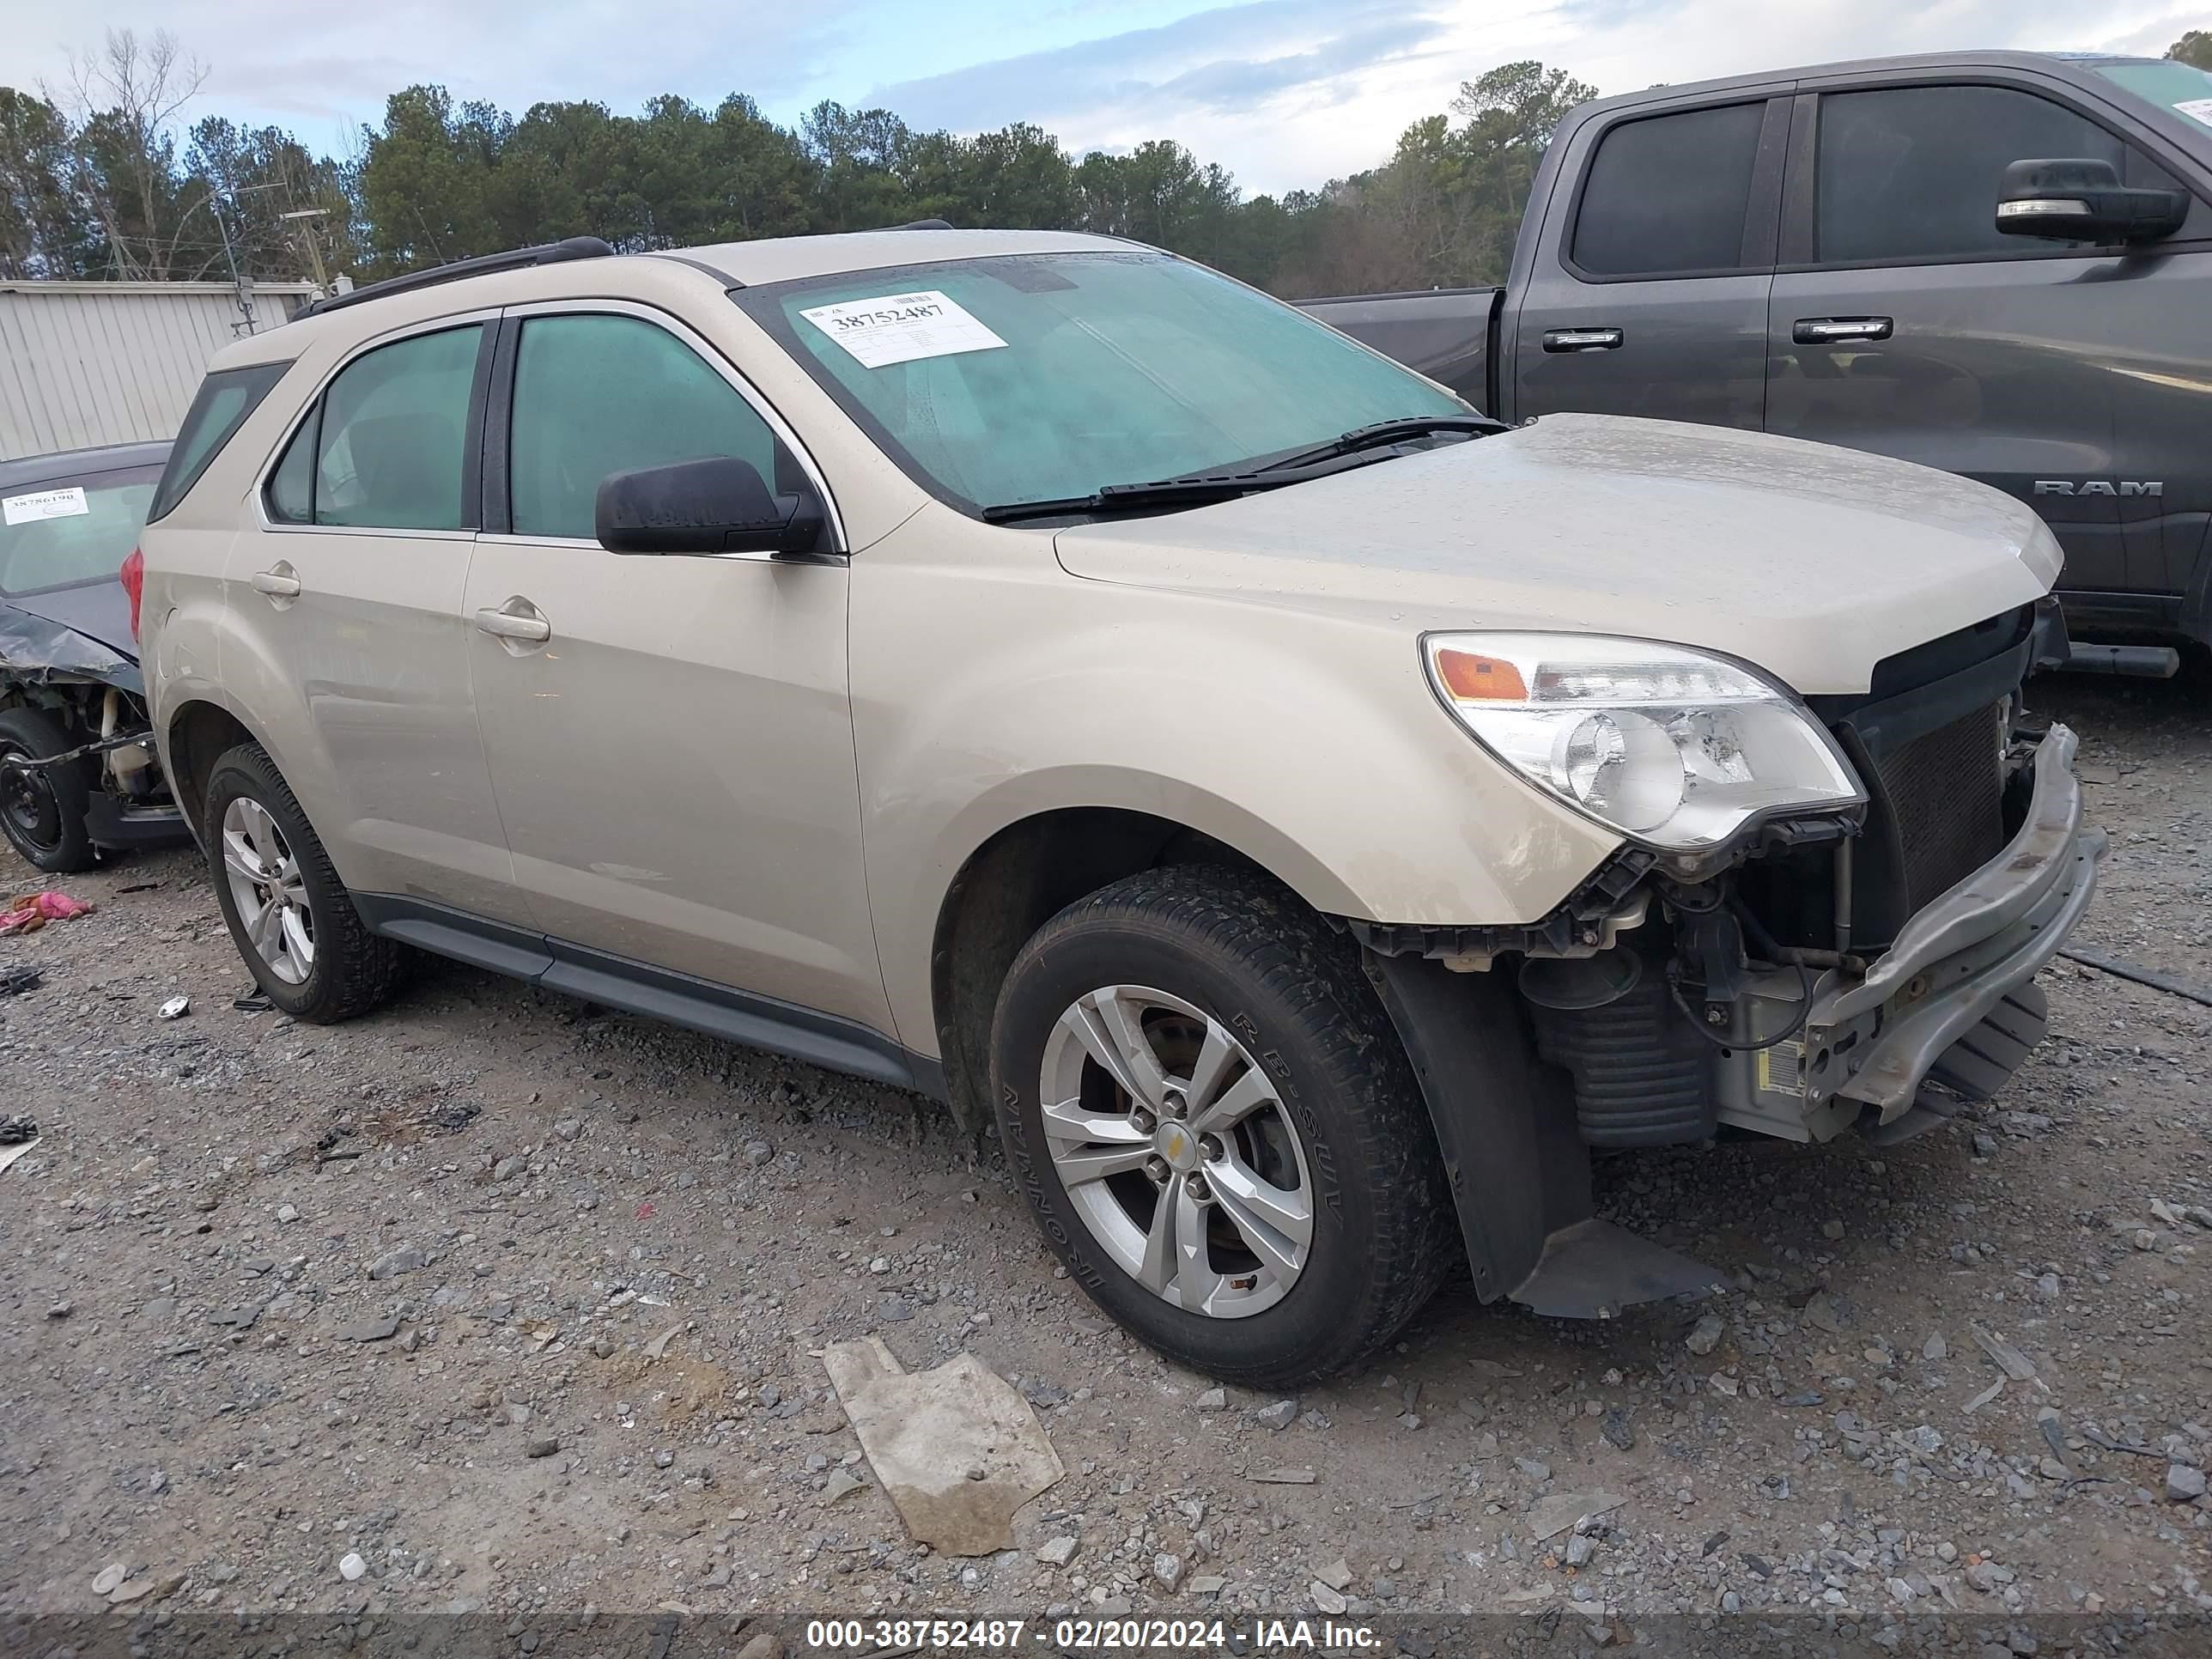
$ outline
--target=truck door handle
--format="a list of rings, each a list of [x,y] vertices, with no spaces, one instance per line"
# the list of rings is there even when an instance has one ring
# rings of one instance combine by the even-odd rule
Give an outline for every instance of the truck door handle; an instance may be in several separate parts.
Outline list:
[[[551,624],[525,599],[510,599],[503,608],[479,608],[474,614],[475,626],[481,631],[501,640],[541,644],[551,639]]]
[[[1618,349],[1625,343],[1624,331],[1619,327],[1548,329],[1542,336],[1542,348],[1547,353],[1577,352]]]
[[[256,591],[272,599],[295,599],[302,592],[301,584],[288,562],[281,562],[270,569],[252,574],[250,583]]]
[[[1801,344],[1820,344],[1889,339],[1893,331],[1893,320],[1887,317],[1860,317],[1856,318],[1826,318],[1798,319],[1793,325],[1793,342]]]

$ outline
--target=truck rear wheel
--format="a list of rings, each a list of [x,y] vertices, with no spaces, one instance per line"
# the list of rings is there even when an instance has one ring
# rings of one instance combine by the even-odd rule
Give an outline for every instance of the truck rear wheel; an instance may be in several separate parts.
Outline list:
[[[1395,1336],[1431,1294],[1449,1267],[1458,1232],[1418,1082],[1348,941],[1273,883],[1236,869],[1188,865],[1147,872],[1112,884],[1064,909],[1026,945],[1008,972],[995,1012],[993,1073],[1001,1138],[1045,1233],[1070,1273],[1111,1316],[1169,1357],[1229,1382],[1285,1387],[1348,1367]]]

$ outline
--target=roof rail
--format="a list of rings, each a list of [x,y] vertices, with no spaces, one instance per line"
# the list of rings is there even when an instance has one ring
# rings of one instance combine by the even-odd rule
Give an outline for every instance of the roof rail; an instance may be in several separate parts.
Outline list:
[[[604,240],[592,236],[574,236],[563,240],[466,258],[367,284],[313,303],[298,314],[302,317],[315,315],[351,305],[492,272],[613,255],[616,251]]]
[[[933,217],[878,228],[884,230],[897,231],[915,230],[947,230],[957,228],[951,222],[944,219]]]

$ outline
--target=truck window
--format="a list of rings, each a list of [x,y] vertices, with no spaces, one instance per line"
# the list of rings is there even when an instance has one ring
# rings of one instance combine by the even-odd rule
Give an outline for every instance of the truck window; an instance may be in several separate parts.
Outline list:
[[[2067,244],[2031,243],[1998,233],[1994,206],[2003,171],[2012,161],[2029,158],[2094,158],[2126,170],[2125,147],[2105,129],[2060,105],[2032,93],[1990,85],[1902,88],[1828,94],[1821,99],[1817,180],[1817,252],[1821,262],[1899,262],[2001,254],[2027,258]]]
[[[1742,242],[1765,105],[1758,102],[1687,111],[1623,123],[1604,134],[1589,168],[1572,234],[1572,261],[1583,272],[1602,276],[1656,276],[1742,269]]]

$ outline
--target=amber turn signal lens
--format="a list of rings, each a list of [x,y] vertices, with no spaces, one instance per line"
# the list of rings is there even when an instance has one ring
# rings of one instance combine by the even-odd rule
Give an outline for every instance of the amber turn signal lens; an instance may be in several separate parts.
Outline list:
[[[1457,701],[1525,701],[1528,693],[1518,667],[1510,661],[1452,649],[1442,649],[1436,653],[1437,672],[1448,693]]]

